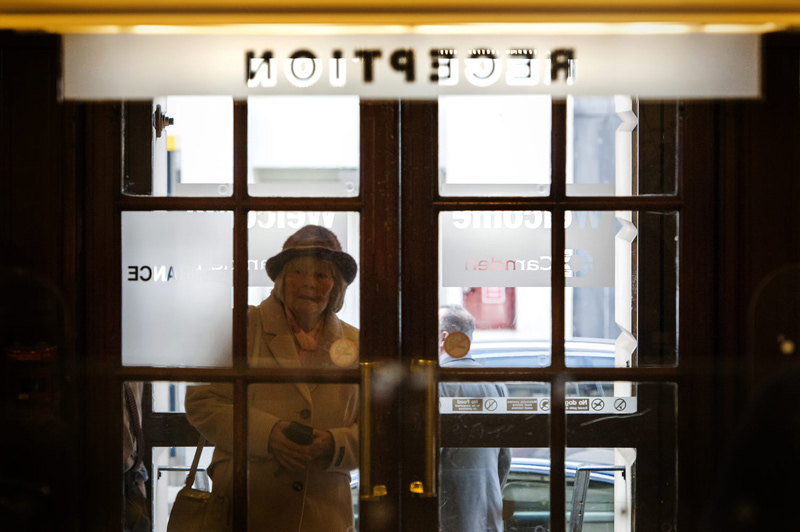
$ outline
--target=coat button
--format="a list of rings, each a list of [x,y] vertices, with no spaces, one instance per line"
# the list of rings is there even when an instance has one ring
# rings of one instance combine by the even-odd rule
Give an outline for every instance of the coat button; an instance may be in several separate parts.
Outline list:
[[[305,420],[305,419],[309,419],[311,416],[311,411],[308,409],[303,409],[300,413],[301,418]]]
[[[299,492],[303,490],[303,483],[299,481],[295,481],[292,486],[293,490]]]

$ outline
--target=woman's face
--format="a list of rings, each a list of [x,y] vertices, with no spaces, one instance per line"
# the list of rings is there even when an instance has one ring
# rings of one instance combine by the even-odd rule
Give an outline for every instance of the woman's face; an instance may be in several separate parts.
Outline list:
[[[302,318],[315,318],[321,315],[327,307],[334,282],[332,274],[332,266],[329,262],[311,257],[299,257],[290,261],[284,268],[284,302],[295,317]]]

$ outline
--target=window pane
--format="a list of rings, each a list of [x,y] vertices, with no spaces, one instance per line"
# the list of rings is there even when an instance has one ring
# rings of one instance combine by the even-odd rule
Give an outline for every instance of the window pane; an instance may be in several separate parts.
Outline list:
[[[674,366],[678,363],[677,344],[678,260],[677,251],[678,213],[614,211],[568,211],[565,218],[566,246],[565,332],[568,367],[625,367]]]
[[[359,194],[359,99],[355,96],[293,96],[248,97],[248,192],[254,196],[325,197],[353,197]]]
[[[227,366],[231,364],[232,252],[233,215],[229,212],[122,212],[122,364],[128,366]]]
[[[675,530],[677,502],[677,386],[672,383],[644,383],[616,382],[601,384],[605,388],[613,388],[613,397],[590,398],[588,410],[570,413],[568,404],[567,430],[567,461],[579,465],[600,466],[591,472],[587,499],[584,504],[584,530],[606,531],[621,530]],[[573,507],[571,500],[567,507],[568,523]],[[568,474],[567,483],[569,490],[571,478]]]
[[[136,412],[144,430],[141,449],[142,465],[137,471],[146,470],[148,485],[145,510],[152,509],[151,520],[154,531],[165,531],[171,510],[178,492],[184,487],[197,448],[199,437],[197,430],[186,418],[186,410],[192,411],[192,421],[201,409],[195,404],[185,404],[185,392],[199,387],[194,384],[183,382],[128,382],[125,386],[129,387],[136,406]],[[130,471],[140,453],[131,410],[128,406],[127,400],[123,398],[123,458],[125,462],[124,471]],[[214,488],[213,477],[209,468],[215,451],[214,443],[207,442],[202,450],[193,487],[197,490],[209,492]],[[218,417],[218,422],[225,426],[221,431],[207,433],[208,437],[217,442],[217,433],[232,434],[232,416],[225,419]],[[136,486],[141,488],[142,483],[135,481]],[[129,509],[134,509],[134,505],[128,503]]]
[[[541,367],[550,365],[551,310],[551,219],[549,211],[457,211],[440,213],[440,305],[456,304],[464,307],[474,320],[474,332],[468,357],[487,367]]]
[[[126,104],[124,193],[132,195],[165,196],[228,196],[232,195],[233,169],[233,99],[226,96],[169,96],[158,98],[150,104],[133,102]]]
[[[439,470],[440,487],[439,494],[441,530],[533,530],[538,526],[547,526],[550,518],[549,436],[550,384],[541,382],[479,383],[439,382],[441,439]]]
[[[352,257],[357,266],[359,259],[360,234],[359,230],[360,218],[358,213],[348,212],[264,211],[251,211],[248,216],[248,276],[249,280],[248,303],[255,306],[259,305],[271,296],[275,281],[266,272],[267,261],[280,253],[286,241],[296,232],[307,225],[319,226],[332,232],[338,241],[343,252]],[[359,278],[357,272],[354,279],[344,291],[343,304],[336,314],[339,319],[355,327],[359,327]]]
[[[354,530],[355,522],[354,494],[358,494],[359,440],[359,387],[355,384],[329,384],[293,383],[289,384],[262,384],[250,386],[249,448],[252,458],[248,464],[249,492],[249,530],[294,530],[301,521],[307,530]],[[311,445],[313,459],[302,467],[288,462],[279,449],[283,437],[304,446]]]
[[[551,179],[550,150],[551,122],[551,100],[549,96],[527,96],[448,96],[439,98],[439,157],[440,193],[444,196],[499,196],[503,195],[548,196]]]
[[[629,196],[653,194],[676,194],[677,172],[678,105],[671,102],[640,102],[637,98],[628,96],[567,97],[567,194],[574,196]]]

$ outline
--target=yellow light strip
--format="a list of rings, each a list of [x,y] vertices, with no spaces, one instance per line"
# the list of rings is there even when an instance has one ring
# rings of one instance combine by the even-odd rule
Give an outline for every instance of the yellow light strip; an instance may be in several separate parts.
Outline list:
[[[718,33],[765,33],[800,26],[800,5],[797,12],[773,13],[729,13],[725,14],[703,13],[676,14],[596,13],[538,14],[529,12],[492,15],[475,13],[394,13],[266,14],[198,13],[38,14],[0,14],[0,28],[57,33],[195,34],[290,35],[441,34],[461,34],[472,35],[505,33],[558,34],[662,34],[695,32]],[[522,23],[506,23],[510,19]],[[493,20],[497,23],[484,23]]]
[[[338,25],[286,24],[256,24],[204,26],[140,25],[129,27],[104,27],[102,32],[129,33],[146,35],[185,34],[214,35],[392,35],[413,34],[438,35],[488,35],[511,34],[554,35],[641,35],[703,33],[746,33],[759,34],[778,30],[782,27],[774,23],[752,24],[695,24],[673,23],[592,23],[509,24],[492,24],[411,25]]]
[[[196,26],[138,25],[129,29],[128,33],[141,34],[191,34],[214,35],[359,35],[382,34],[408,34],[413,32],[412,26],[392,25],[353,25],[293,24],[244,24],[236,25]]]

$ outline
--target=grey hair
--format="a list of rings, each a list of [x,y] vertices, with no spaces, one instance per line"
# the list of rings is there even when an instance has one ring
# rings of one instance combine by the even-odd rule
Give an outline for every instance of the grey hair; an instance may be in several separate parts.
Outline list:
[[[440,332],[445,332],[449,333],[456,332],[464,332],[471,340],[475,329],[475,320],[472,314],[461,305],[457,304],[448,304],[440,306],[439,313],[439,328]]]
[[[334,283],[330,295],[328,304],[324,312],[325,315],[333,315],[339,312],[343,306],[346,290],[348,285],[338,267],[332,262],[314,257],[330,266],[330,268]],[[276,278],[274,282],[272,293],[278,301],[284,304],[284,279],[286,268],[293,262],[300,257],[296,257],[285,264]]]

